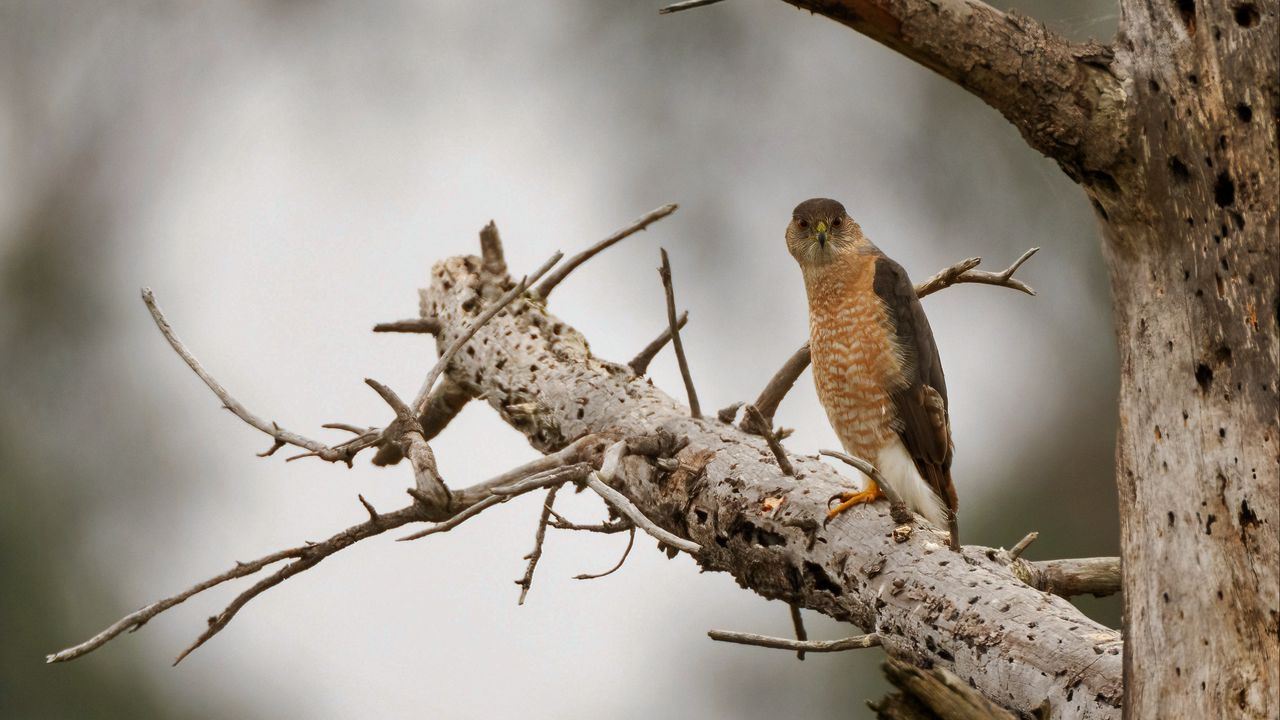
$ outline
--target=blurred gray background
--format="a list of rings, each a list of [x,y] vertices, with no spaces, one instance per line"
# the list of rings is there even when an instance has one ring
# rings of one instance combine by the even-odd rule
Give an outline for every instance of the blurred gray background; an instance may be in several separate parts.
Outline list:
[[[254,458],[269,443],[227,413],[161,340],[137,295],[149,285],[192,350],[251,409],[309,435],[324,421],[382,424],[388,411],[360,380],[369,375],[411,394],[435,355],[429,337],[371,335],[373,322],[411,316],[432,261],[476,249],[476,230],[496,219],[514,269],[532,269],[554,250],[575,251],[664,202],[680,202],[680,212],[590,263],[558,290],[552,308],[584,332],[599,355],[624,362],[665,323],[656,265],[659,244],[671,250],[679,301],[692,315],[685,344],[706,407],[750,398],[806,336],[805,295],[781,234],[794,203],[817,194],[842,199],[870,236],[918,279],[971,254],[998,270],[1032,244],[1045,248],[1021,273],[1040,297],[969,285],[925,300],[948,374],[966,542],[1009,546],[1031,529],[1042,532],[1031,558],[1116,554],[1118,538],[1111,474],[1117,376],[1106,285],[1092,215],[1082,194],[993,111],[955,87],[844,28],[772,0],[741,0],[661,18],[657,2],[582,0],[360,3],[277,1],[207,3],[0,1],[0,713],[3,718],[869,717],[863,701],[883,695],[879,650],[816,657],[710,643],[711,627],[789,634],[787,607],[740,590],[727,575],[701,574],[687,557],[668,561],[643,537],[624,570],[597,582],[569,578],[611,566],[626,540],[552,533],[527,605],[515,603],[540,499],[524,497],[451,533],[404,546],[383,537],[350,549],[252,602],[227,630],[175,669],[169,662],[246,582],[202,595],[74,664],[45,667],[42,655],[86,638],[129,611],[245,560],[361,521],[360,492],[384,510],[403,505],[409,471]],[[446,478],[458,485],[485,478],[535,454],[482,404],[472,404],[434,444]],[[1110,37],[1117,19],[1110,1],[1019,4],[1018,8],[1073,38]],[[837,446],[806,375],[778,412],[797,452]],[[678,372],[665,352],[653,365],[654,382],[679,395]],[[811,636],[841,637],[854,629],[807,613]],[[1115,626],[1118,601],[1081,599],[1085,611]],[[600,505],[580,496],[564,506],[583,521],[603,516]]]

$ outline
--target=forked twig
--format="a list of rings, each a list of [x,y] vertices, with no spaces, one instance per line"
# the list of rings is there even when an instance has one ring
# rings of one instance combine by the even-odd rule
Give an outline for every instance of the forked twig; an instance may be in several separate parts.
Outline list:
[[[1024,253],[1007,268],[995,273],[974,270],[982,258],[968,258],[948,267],[914,287],[917,297],[921,298],[956,284],[969,283],[986,284],[1007,287],[1032,295],[1036,294],[1033,288],[1012,276],[1023,264],[1040,249],[1033,247]],[[768,421],[772,422],[779,404],[811,362],[810,348],[808,342],[796,351],[774,375],[754,403]],[[755,432],[754,426],[745,417],[739,427],[747,432]]]
[[[661,334],[642,349],[628,364],[635,376],[643,376],[652,360],[672,338],[672,331],[669,324]],[[683,329],[688,320],[688,311],[681,313],[676,324],[676,330]]]
[[[549,489],[544,501],[543,507],[535,534],[535,542],[533,550],[525,557],[528,562],[525,574],[521,579],[514,582],[521,587],[518,605],[523,605],[532,584],[535,569],[542,555],[543,548],[547,527],[553,511],[552,506],[561,486],[554,486]]]
[[[667,204],[652,211],[630,224],[618,230],[603,240],[572,257],[543,280],[533,291],[538,296],[545,301],[556,286],[578,267],[606,249],[635,233],[645,229],[653,223],[674,213],[679,207],[675,204]]]

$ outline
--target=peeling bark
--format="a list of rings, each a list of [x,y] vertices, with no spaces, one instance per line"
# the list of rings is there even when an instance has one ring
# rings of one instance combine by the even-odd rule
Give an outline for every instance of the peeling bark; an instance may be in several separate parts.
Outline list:
[[[816,457],[791,457],[797,475],[783,475],[764,440],[714,419],[690,418],[688,410],[625,366],[594,358],[583,335],[535,303],[519,300],[484,327],[447,370],[452,380],[469,385],[539,450],[549,453],[590,432],[636,437],[664,430],[689,439],[672,471],[664,472],[649,458],[633,455],[625,458],[613,484],[664,529],[703,546],[696,560],[704,569],[729,572],[743,586],[763,596],[793,602],[882,635],[885,652],[909,662],[945,668],[995,702],[1020,712],[1033,712],[1049,699],[1055,718],[1119,718],[1121,697],[1120,634],[1088,619],[1065,600],[1022,584],[993,550],[968,546],[961,555],[946,549],[946,533],[919,522],[905,542],[896,541],[886,505],[856,507],[823,527],[827,498],[848,486],[848,480]],[[441,321],[440,343],[449,344],[507,279],[485,274],[477,257],[445,259],[433,269],[431,286],[422,292],[422,312]]]

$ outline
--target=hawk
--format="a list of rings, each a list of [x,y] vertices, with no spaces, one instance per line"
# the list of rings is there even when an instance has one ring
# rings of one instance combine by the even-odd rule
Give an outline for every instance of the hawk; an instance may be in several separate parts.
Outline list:
[[[812,369],[818,396],[846,452],[872,463],[909,507],[937,527],[950,529],[952,549],[958,549],[957,497],[950,473],[953,449],[950,436],[945,379],[930,326],[905,270],[870,242],[838,201],[816,197],[796,206],[786,232],[787,247],[802,269],[809,305]],[[830,512],[832,517],[859,503],[873,502],[883,496],[875,481],[868,477],[863,492],[841,494],[842,503]]]

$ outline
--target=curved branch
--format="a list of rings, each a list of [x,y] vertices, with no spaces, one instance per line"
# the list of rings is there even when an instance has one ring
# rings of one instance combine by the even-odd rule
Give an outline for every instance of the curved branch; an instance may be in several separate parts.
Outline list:
[[[1122,148],[1123,113],[1118,110],[1124,99],[1120,81],[1110,72],[1111,48],[1097,43],[1074,44],[1048,30],[1043,24],[1014,12],[1004,13],[978,0],[785,0],[788,4],[824,16],[854,30],[958,84],[1001,113],[1036,150],[1056,160],[1077,181],[1087,178],[1089,169],[1108,167]]]

